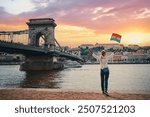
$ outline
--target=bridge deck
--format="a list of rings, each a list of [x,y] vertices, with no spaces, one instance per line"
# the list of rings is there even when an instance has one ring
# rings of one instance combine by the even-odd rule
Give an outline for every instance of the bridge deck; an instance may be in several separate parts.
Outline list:
[[[26,56],[27,55],[38,55],[49,56],[53,56],[64,57],[72,60],[79,61],[83,62],[83,59],[79,57],[69,53],[67,53],[63,51],[53,49],[52,51],[52,49],[50,50],[47,48],[36,47],[29,45],[25,45],[21,43],[15,43],[3,41],[0,41],[0,52],[6,52],[12,54],[22,54]]]

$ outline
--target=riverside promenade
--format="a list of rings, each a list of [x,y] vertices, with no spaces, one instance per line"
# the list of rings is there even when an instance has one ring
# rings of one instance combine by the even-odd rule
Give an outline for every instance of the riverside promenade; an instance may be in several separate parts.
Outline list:
[[[110,92],[110,96],[104,96],[101,92],[95,91],[86,91],[88,90],[82,91],[70,90],[52,89],[41,89],[35,88],[37,89],[31,88],[0,88],[0,100],[150,100],[150,93],[148,94],[144,93],[140,94],[132,93],[123,93],[125,92],[120,93],[114,92]]]

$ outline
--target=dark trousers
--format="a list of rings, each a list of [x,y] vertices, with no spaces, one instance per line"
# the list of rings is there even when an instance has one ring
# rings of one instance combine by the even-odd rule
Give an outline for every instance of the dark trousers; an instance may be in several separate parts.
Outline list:
[[[109,73],[109,69],[107,68],[103,68],[105,69],[101,69],[101,74],[100,72],[101,76],[101,86],[102,92],[107,92],[108,90],[108,83]]]

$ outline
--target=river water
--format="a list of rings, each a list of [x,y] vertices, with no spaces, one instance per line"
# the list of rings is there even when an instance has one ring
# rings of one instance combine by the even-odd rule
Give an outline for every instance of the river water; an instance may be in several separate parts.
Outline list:
[[[99,73],[100,75],[100,70],[99,65],[84,65],[80,68],[71,68],[65,69],[61,71],[45,71],[31,72],[27,72],[19,71],[19,65],[1,65],[0,68],[0,87],[3,88],[58,88],[63,89],[84,90],[91,90],[100,91],[100,78]],[[150,64],[113,64],[109,65],[110,70],[109,85],[109,90],[114,91],[118,91],[123,92],[121,91],[134,92],[138,92],[136,93],[142,92],[146,92],[150,93]]]

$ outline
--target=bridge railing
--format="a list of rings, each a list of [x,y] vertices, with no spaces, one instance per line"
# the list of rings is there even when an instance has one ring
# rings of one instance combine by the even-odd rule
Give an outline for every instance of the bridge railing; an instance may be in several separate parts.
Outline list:
[[[22,43],[18,42],[11,42],[3,40],[0,40],[1,43],[3,43],[3,45],[8,44],[10,44],[10,46],[17,46],[15,47],[21,46],[25,48],[31,48],[38,49],[39,51],[39,49],[43,50],[47,50],[51,51],[55,52],[54,51],[63,53],[75,56],[77,56],[77,55],[69,51],[64,50],[59,48],[60,47],[53,47],[47,48],[39,46],[39,47],[34,46],[30,45],[26,45]]]
[[[58,47],[54,47],[49,50],[54,51],[55,51],[59,52],[70,55],[82,58],[79,56],[79,55],[72,52],[71,51],[62,49]]]

